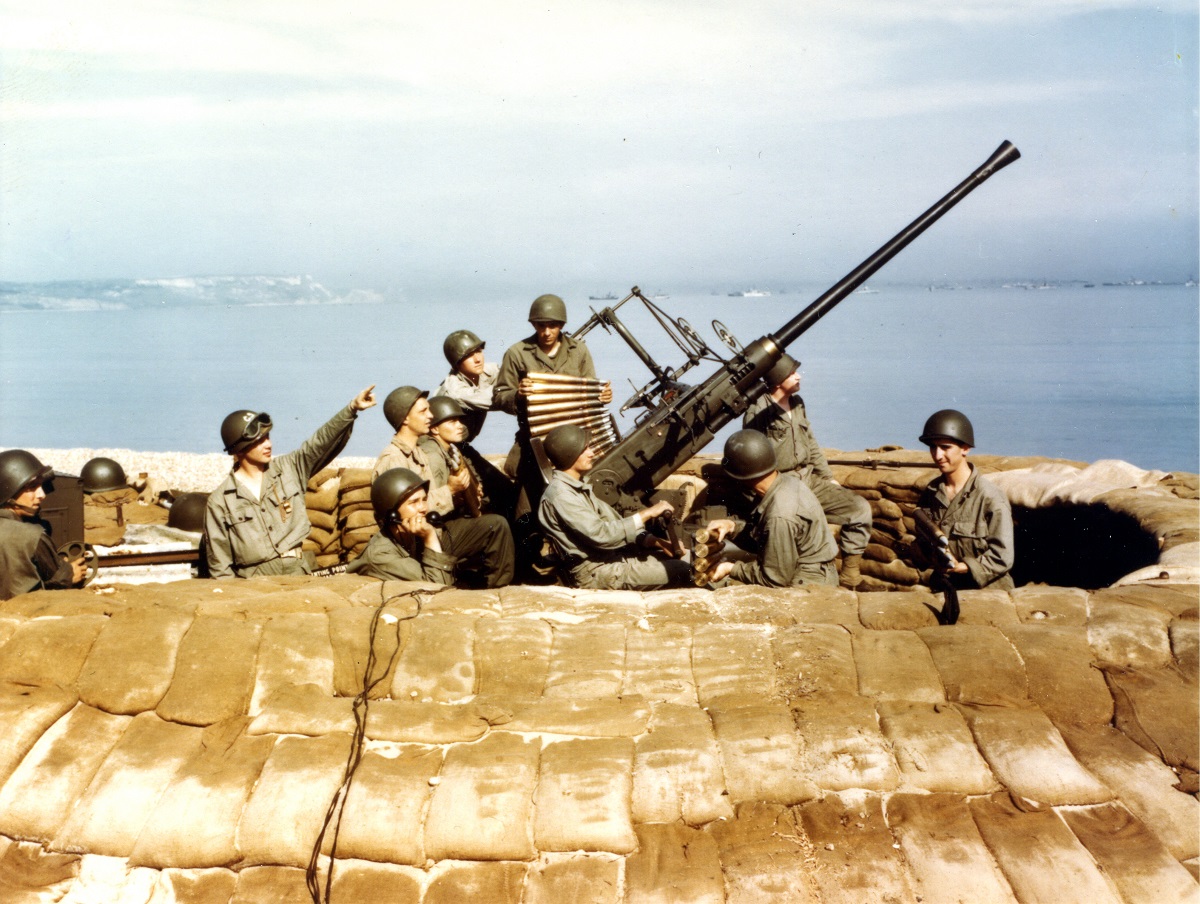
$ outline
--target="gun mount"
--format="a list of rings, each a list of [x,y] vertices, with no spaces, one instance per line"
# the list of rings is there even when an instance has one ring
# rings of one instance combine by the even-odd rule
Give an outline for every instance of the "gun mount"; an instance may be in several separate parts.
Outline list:
[[[603,455],[586,477],[598,496],[621,511],[635,510],[660,483],[697,452],[704,448],[725,425],[742,414],[766,388],[761,378],[782,355],[785,349],[936,221],[997,171],[1018,159],[1021,153],[1007,140],[980,167],[776,332],[757,339],[727,360],[718,359],[686,323],[664,316],[635,288],[616,308],[634,296],[641,298],[689,357],[687,363],[670,372],[660,367],[615,316],[614,307],[594,313],[575,335],[582,335],[597,324],[616,329],[655,377],[622,407],[622,411],[638,405],[651,409],[639,419],[635,429]],[[678,381],[682,373],[706,359],[722,360],[718,369],[702,383],[689,387]]]

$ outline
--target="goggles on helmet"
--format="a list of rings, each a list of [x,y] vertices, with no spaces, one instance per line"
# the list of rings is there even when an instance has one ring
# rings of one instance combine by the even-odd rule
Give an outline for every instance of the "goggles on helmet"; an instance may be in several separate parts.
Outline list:
[[[241,444],[247,446],[256,442],[270,433],[273,425],[270,415],[264,412],[257,415],[246,424],[241,437]]]

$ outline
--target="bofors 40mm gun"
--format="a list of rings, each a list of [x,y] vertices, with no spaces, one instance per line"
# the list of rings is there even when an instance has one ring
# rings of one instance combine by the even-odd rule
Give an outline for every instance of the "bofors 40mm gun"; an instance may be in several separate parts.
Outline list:
[[[653,373],[653,379],[622,405],[621,412],[637,407],[649,409],[637,421],[634,429],[605,452],[586,476],[597,496],[624,513],[641,508],[656,487],[695,454],[702,450],[727,423],[743,414],[752,402],[767,389],[761,377],[779,360],[788,346],[855,290],[926,229],[997,171],[1018,159],[1021,153],[1007,140],[979,168],[780,329],[740,348],[720,322],[712,325],[734,354],[726,359],[716,355],[684,320],[669,318],[636,288],[616,306],[595,312],[574,334],[578,338],[597,325],[616,331]],[[687,356],[688,362],[670,371],[660,367],[616,315],[615,309],[634,296],[639,298]],[[680,381],[683,374],[704,360],[721,362],[715,372],[701,383],[691,386]]]

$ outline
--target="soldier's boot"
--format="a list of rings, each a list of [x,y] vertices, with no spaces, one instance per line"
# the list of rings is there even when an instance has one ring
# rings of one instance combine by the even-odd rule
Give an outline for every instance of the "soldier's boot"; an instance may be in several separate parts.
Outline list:
[[[862,554],[849,555],[844,553],[839,581],[839,587],[854,590],[861,581],[860,565],[862,558]]]

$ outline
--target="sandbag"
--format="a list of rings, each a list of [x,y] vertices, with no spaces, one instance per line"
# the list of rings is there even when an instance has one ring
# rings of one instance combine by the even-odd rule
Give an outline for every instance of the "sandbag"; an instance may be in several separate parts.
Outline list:
[[[247,714],[255,680],[255,665],[262,625],[255,622],[221,618],[196,617],[180,642],[176,660],[176,671],[170,687],[155,710],[162,719],[202,726]]]
[[[339,902],[386,902],[390,904],[420,904],[424,876],[423,872],[410,867],[356,860],[344,861],[339,860],[336,865],[329,900]]]
[[[64,617],[39,618],[21,622],[0,650],[0,680],[38,686],[54,686],[69,687],[73,685],[99,632],[108,619],[101,615],[77,615]]]
[[[1071,900],[1093,904],[1119,904],[1120,899],[1090,855],[1054,811],[1030,811],[1019,809],[1007,795],[997,794],[989,797],[974,798],[969,803],[973,817],[984,840],[1020,902],[1059,902],[1068,888]]]
[[[542,750],[534,801],[534,836],[536,848],[541,851],[580,851],[628,854],[637,847],[630,815],[634,742],[627,738],[569,740],[547,744]]]
[[[685,627],[700,623],[705,623],[716,619],[718,610],[715,601],[716,593],[706,588],[692,588],[688,587],[648,591],[643,594],[648,620],[656,626],[667,624]]]
[[[889,745],[881,733],[873,701],[855,694],[829,694],[793,699],[791,706],[797,729],[805,741],[808,775],[821,789],[838,791],[855,788],[877,791],[893,790],[899,785],[899,771]]]
[[[889,796],[886,805],[887,823],[897,839],[912,876],[914,890],[923,904],[1016,904],[1016,898],[979,833],[964,796],[959,794],[918,794],[902,793]]]
[[[1095,595],[1090,601],[1087,627],[1089,642],[1100,665],[1137,669],[1152,669],[1165,667],[1173,663],[1168,631],[1172,617],[1168,611],[1128,603],[1110,595],[1103,596]]]
[[[336,853],[337,858],[351,858],[424,867],[426,858],[423,842],[423,820],[436,778],[442,768],[443,756],[440,750],[420,747],[402,746],[386,752],[365,751],[357,770],[344,806]],[[332,837],[327,836],[326,853],[331,850]]]
[[[531,865],[526,876],[521,904],[619,904],[623,899],[620,875],[621,860],[603,855],[575,853],[566,855],[543,857]]]
[[[772,646],[783,691],[787,697],[831,694],[858,694],[858,680],[850,631],[841,626],[824,624],[809,625],[805,624],[776,630]]]
[[[1000,787],[976,745],[967,724],[956,708],[947,704],[880,701],[878,705],[881,728],[892,746],[901,775],[901,788],[933,792],[947,792],[969,795],[990,793]]]
[[[1019,652],[1026,671],[1030,696],[1035,704],[1059,727],[1070,724],[1106,724],[1112,721],[1113,701],[1102,673],[1093,663],[1093,655],[1084,629],[1047,624],[1037,625],[1006,626],[1002,630]]]
[[[128,857],[153,809],[177,770],[200,748],[200,729],[164,721],[148,712],[134,717],[57,834],[52,846],[60,850],[83,850],[111,857]]]
[[[996,776],[1013,794],[1032,802],[1052,806],[1096,804],[1112,800],[1112,792],[1076,761],[1060,735],[1046,716],[1038,710],[967,706],[959,705],[981,751]]]
[[[549,624],[539,619],[503,619],[481,619],[477,622],[474,650],[479,695],[501,699],[540,696],[548,673],[553,635]]]
[[[1123,806],[1113,803],[1089,808],[1064,808],[1060,814],[1077,838],[1082,842],[1105,873],[1116,886],[1125,904],[1156,904],[1194,900],[1200,897],[1200,890],[1191,875],[1147,828]]]
[[[1168,765],[1185,767],[1193,772],[1200,771],[1200,721],[1195,717],[1200,691],[1196,681],[1185,678],[1176,668],[1137,671],[1109,668],[1104,673],[1113,695],[1115,710],[1114,722],[1117,727],[1150,752],[1158,754]]]
[[[625,901],[645,904],[726,904],[725,888],[718,846],[710,834],[675,823],[635,825],[639,848],[625,860]]]
[[[463,904],[467,902],[487,902],[491,904],[522,904],[525,876],[528,868],[525,863],[476,862],[450,864],[446,870],[437,872],[430,880],[420,904]]]
[[[946,701],[940,677],[928,648],[916,633],[911,631],[889,630],[865,630],[854,633],[853,644],[860,694],[881,700],[938,703]]]
[[[1108,726],[1066,727],[1063,733],[1068,746],[1079,761],[1117,794],[1121,802],[1158,837],[1177,860],[1184,861],[1200,856],[1200,804],[1194,796],[1175,790],[1179,777],[1159,759],[1117,730]]]
[[[719,703],[709,707],[724,768],[727,789],[732,802],[757,801],[794,804],[819,796],[819,789],[808,776],[803,737],[798,733],[786,705],[767,702],[757,694],[737,697],[724,696]]]
[[[524,700],[512,700],[475,698],[477,704],[490,706],[508,713],[504,726],[507,730],[517,732],[533,732],[588,737],[633,737],[645,731],[650,717],[650,707],[643,698],[627,696],[619,699],[572,700],[564,698],[540,698]]]
[[[1088,616],[1088,592],[1082,589],[1029,584],[1009,591],[1020,621],[1027,624],[1043,624],[1067,627],[1082,627],[1086,625]]]
[[[880,798],[875,794],[847,793],[829,795],[798,808],[804,829],[813,846],[813,858],[816,863],[813,875],[822,902],[888,901],[897,904],[917,904],[908,870],[884,819]]]
[[[1002,706],[1019,706],[1029,704],[1027,679],[1022,661],[1013,646],[999,630],[990,626],[960,624],[922,629],[917,632],[929,649],[949,701],[972,704]]]
[[[1195,681],[1200,675],[1200,622],[1193,618],[1177,618],[1171,623],[1169,631],[1172,651],[1176,664],[1184,675]]]
[[[811,844],[805,835],[794,809],[775,804],[747,803],[739,806],[734,817],[711,822],[705,829],[717,844],[727,895],[725,904],[750,904],[754,902],[781,901],[820,904],[810,868]]]
[[[485,860],[527,860],[535,855],[531,829],[533,796],[538,774],[539,744],[507,732],[493,732],[477,743],[453,745],[447,752],[438,784],[434,790],[425,823],[425,854],[433,860],[452,859]]]
[[[115,613],[101,630],[75,683],[82,701],[94,707],[118,714],[135,714],[154,709],[166,693],[174,676],[177,650],[183,636],[193,620],[190,612],[161,608],[123,610]]]
[[[261,710],[265,700],[281,688],[304,684],[312,684],[330,696],[334,690],[334,664],[328,616],[323,613],[289,613],[272,616],[265,621],[259,645],[254,687],[249,706],[249,713],[254,716]]]
[[[179,769],[149,815],[130,854],[130,865],[161,868],[174,867],[233,867],[239,859],[236,834],[239,821],[250,794],[276,741],[275,737],[250,736],[243,733],[248,720],[243,718],[212,726],[201,733],[199,749]]]
[[[374,698],[388,696],[399,648],[405,643],[413,623],[404,618],[405,612],[393,614],[391,619],[384,619],[386,612],[380,613],[377,621],[375,610],[363,608],[333,610],[328,614],[329,634],[332,653],[334,691],[338,696],[354,697],[363,692],[367,680],[375,684],[370,696]],[[374,640],[374,663],[371,676],[367,676],[366,672],[372,648],[371,626],[376,621]]]
[[[270,864],[303,868],[307,866],[329,806],[343,780],[351,738],[343,732],[316,738],[282,737],[273,748],[244,809],[237,830],[237,841],[245,866]]]
[[[938,624],[936,612],[942,608],[942,599],[923,589],[906,592],[880,593],[860,593],[859,616],[863,627],[881,631],[910,631]]]
[[[679,821],[696,826],[732,816],[733,811],[727,795],[719,750],[711,722],[705,713],[694,705],[690,706],[663,703],[655,706],[653,719],[648,731],[637,734],[633,773],[632,812],[634,823],[669,823]]]
[[[692,629],[685,625],[668,622],[651,626],[631,626],[626,635],[624,693],[643,697],[649,700],[696,705],[697,697],[691,668]]]
[[[585,623],[579,625],[559,624],[553,625],[553,642],[547,677],[543,692],[544,696],[577,699],[617,697],[621,693],[624,674],[625,644],[625,629],[623,624],[599,624]]]
[[[31,904],[61,900],[73,886],[80,871],[81,861],[77,855],[48,853],[40,845],[11,842],[7,839],[0,839],[0,897],[15,904]]]
[[[4,731],[0,733],[0,783],[6,781],[46,731],[75,706],[78,698],[70,691],[57,687],[33,688],[0,683],[0,725],[4,725]]]
[[[475,693],[475,671],[473,651],[475,617],[441,613],[435,617],[421,618],[411,621],[412,629],[399,655],[391,685],[391,695],[394,699],[451,703],[467,700]]]
[[[293,904],[311,900],[308,890],[305,870],[293,867],[271,866],[252,866],[239,870],[235,894],[229,904]],[[319,881],[324,882],[324,875],[322,871]]]
[[[699,625],[693,631],[692,654],[692,669],[701,706],[712,706],[729,697],[754,697],[761,701],[779,698],[775,683],[774,658],[771,649],[771,633],[769,628],[752,625]]]

